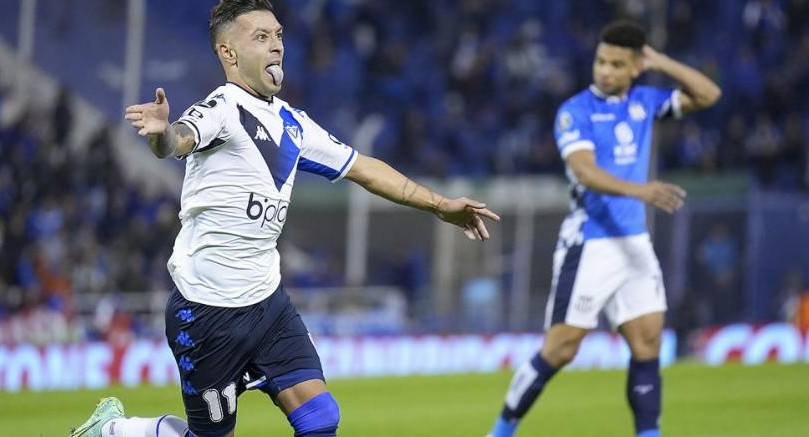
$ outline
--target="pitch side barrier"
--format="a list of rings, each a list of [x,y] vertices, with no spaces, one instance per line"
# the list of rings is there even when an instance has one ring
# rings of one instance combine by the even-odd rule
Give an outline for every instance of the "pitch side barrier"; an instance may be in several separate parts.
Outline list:
[[[531,357],[543,342],[543,335],[503,333],[494,335],[352,336],[324,336],[315,338],[328,378],[349,378],[466,373],[484,373],[515,368]],[[163,339],[136,340],[122,348],[99,342],[62,344],[39,346],[30,344],[0,345],[0,391],[98,389],[117,384],[128,386],[177,384],[178,372],[173,358]],[[693,355],[711,366],[737,361],[751,366],[771,361],[786,363],[809,362],[809,333],[801,333],[792,325],[776,323],[760,326],[741,324],[703,330],[698,334],[697,349],[692,351]],[[629,357],[628,348],[621,338],[611,332],[594,332],[586,337],[579,353],[569,369],[612,369],[625,367]],[[665,367],[674,363],[677,338],[672,330],[664,332],[661,361]]]

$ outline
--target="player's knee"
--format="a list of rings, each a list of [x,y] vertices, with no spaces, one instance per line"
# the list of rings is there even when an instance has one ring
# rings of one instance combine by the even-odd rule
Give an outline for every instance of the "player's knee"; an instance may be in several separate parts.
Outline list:
[[[154,426],[155,436],[164,437],[185,437],[190,435],[188,425],[186,421],[178,417],[170,415],[166,415],[157,419],[156,425]]]
[[[657,332],[650,332],[648,333],[644,333],[635,338],[631,345],[632,354],[634,359],[649,359],[658,357],[661,343],[661,333]]]
[[[326,437],[335,436],[340,420],[340,411],[337,402],[329,392],[325,392],[318,395],[306,402],[291,413],[287,418],[295,431],[295,437]]]
[[[578,352],[581,341],[581,338],[574,336],[570,336],[568,337],[558,338],[553,341],[545,341],[547,342],[542,351],[543,357],[553,366],[557,368],[564,366],[573,360]]]

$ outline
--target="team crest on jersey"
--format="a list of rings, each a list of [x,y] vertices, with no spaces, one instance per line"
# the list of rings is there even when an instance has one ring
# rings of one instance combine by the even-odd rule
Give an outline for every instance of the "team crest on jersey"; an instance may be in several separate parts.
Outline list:
[[[273,179],[276,188],[280,191],[291,175],[297,162],[301,150],[290,138],[287,133],[282,136],[280,144],[277,144],[269,134],[265,125],[255,116],[243,107],[238,105],[241,123],[262,156]],[[282,109],[281,117],[286,121]]]
[[[573,124],[573,119],[572,115],[568,112],[560,113],[558,118],[558,122],[557,122],[559,130],[565,131],[571,128]]]
[[[286,131],[293,140],[297,140],[299,139],[300,131],[297,125],[286,125],[285,128]]]
[[[646,111],[642,104],[635,102],[630,103],[628,111],[631,118],[636,121],[646,119],[647,115]]]

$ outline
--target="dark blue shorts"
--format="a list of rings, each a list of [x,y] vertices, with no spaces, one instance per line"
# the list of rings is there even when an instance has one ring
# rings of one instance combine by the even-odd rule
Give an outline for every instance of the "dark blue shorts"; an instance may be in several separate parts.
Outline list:
[[[307,329],[283,288],[279,286],[273,294],[263,301],[251,306],[232,308],[210,306],[188,301],[175,289],[169,299],[165,314],[167,340],[177,362],[180,373],[183,398],[190,430],[198,437],[219,437],[231,431],[235,426],[237,397],[247,389],[261,389],[274,400],[280,391],[307,380],[324,379],[321,364]]]

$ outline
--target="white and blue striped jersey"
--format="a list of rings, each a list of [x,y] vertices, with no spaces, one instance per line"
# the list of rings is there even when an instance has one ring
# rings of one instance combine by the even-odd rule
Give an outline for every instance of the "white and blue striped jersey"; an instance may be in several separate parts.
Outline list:
[[[563,158],[578,150],[593,150],[597,165],[617,178],[637,183],[646,183],[648,174],[654,120],[668,117],[680,117],[678,90],[664,89],[646,86],[633,86],[624,97],[608,96],[600,92],[594,84],[589,88],[575,95],[563,103],[557,113],[555,124],[555,135],[558,148]],[[571,212],[562,227],[562,235],[566,245],[578,244],[589,239],[628,236],[647,232],[645,220],[645,210],[643,202],[634,198],[604,194],[587,189],[577,181],[572,171],[568,167],[567,176],[571,184]]]
[[[303,112],[293,108],[277,97],[267,100],[256,97],[234,83],[228,83],[214,90],[205,100],[192,106],[176,121],[190,127],[195,133],[195,150],[186,156],[186,168],[181,199],[180,219],[182,227],[176,239],[168,267],[175,284],[186,299],[211,306],[236,307],[251,305],[268,297],[280,283],[280,260],[276,245],[286,219],[296,171],[300,170],[321,175],[332,181],[341,180],[356,160],[356,152],[323,129]]]

